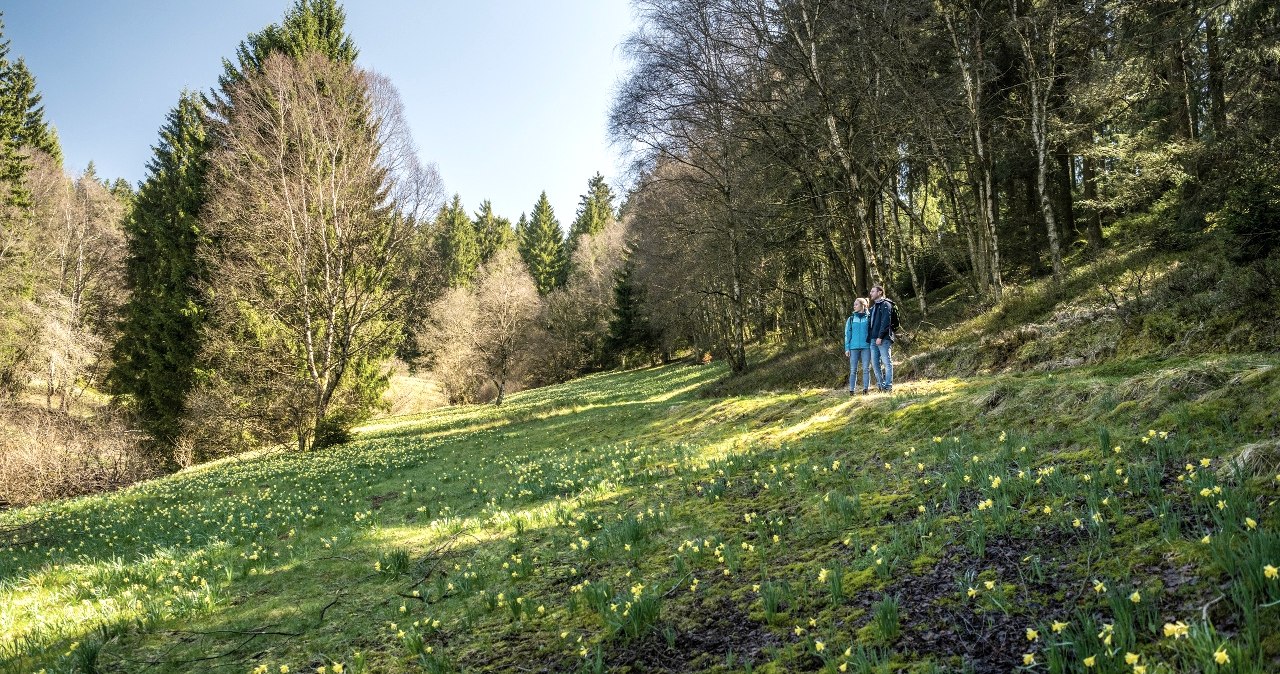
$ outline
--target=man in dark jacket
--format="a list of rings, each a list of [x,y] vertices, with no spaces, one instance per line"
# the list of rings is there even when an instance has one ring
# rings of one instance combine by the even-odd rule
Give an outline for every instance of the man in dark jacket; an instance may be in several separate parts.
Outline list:
[[[894,338],[892,327],[893,302],[884,297],[883,286],[875,285],[869,290],[869,296],[872,302],[869,312],[868,342],[870,350],[872,369],[875,373],[878,387],[882,392],[891,392],[893,369],[891,357],[891,349]]]

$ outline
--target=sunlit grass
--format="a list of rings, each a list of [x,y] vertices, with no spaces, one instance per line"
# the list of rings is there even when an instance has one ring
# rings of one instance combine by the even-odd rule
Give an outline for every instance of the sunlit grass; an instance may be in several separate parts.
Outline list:
[[[1280,534],[1280,475],[1263,474],[1265,453],[1233,464],[1235,448],[1274,435],[1275,357],[1243,356],[1132,367],[1114,366],[994,378],[904,381],[895,394],[852,398],[823,389],[705,399],[697,394],[724,373],[718,366],[677,366],[591,376],[562,386],[514,394],[504,406],[457,407],[376,422],[346,445],[301,456],[279,450],[234,457],[111,494],[0,513],[0,528],[26,527],[0,539],[0,671],[380,671],[608,670],[637,662],[682,662],[691,670],[862,671],[888,663],[921,671],[957,669],[977,657],[996,668],[1071,672],[1262,671],[1280,652]],[[931,650],[919,640],[924,633],[945,635]]]

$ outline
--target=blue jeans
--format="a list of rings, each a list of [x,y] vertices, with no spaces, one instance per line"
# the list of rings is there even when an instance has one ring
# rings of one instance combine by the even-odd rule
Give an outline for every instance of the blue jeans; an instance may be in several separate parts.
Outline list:
[[[863,383],[861,388],[865,390],[869,388],[869,384],[871,369],[871,364],[870,355],[871,349],[867,348],[859,348],[850,350],[849,364],[850,368],[849,381],[849,391],[856,391],[857,372],[860,362],[862,367],[863,377]]]
[[[891,390],[892,386],[893,368],[891,357],[891,350],[892,342],[886,341],[877,346],[873,341],[870,346],[870,358],[876,377],[878,388],[885,391]]]

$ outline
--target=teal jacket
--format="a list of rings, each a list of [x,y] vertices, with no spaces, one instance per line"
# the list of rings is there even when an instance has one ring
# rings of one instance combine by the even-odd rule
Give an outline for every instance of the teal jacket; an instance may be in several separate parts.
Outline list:
[[[869,348],[868,337],[869,313],[864,312],[851,315],[846,321],[844,338],[845,350],[864,349]]]

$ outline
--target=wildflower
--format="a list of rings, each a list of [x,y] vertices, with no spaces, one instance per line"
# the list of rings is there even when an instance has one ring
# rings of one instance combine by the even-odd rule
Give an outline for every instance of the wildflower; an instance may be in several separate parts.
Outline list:
[[[970,586],[967,591],[968,598],[973,598],[977,596],[978,592],[976,589]]]
[[[290,668],[286,665],[280,665],[279,670],[280,674],[287,674],[290,670]]]
[[[1023,656],[1023,662],[1025,666],[1030,666],[1035,664],[1035,658],[1034,654],[1030,653],[1025,653]]]
[[[998,489],[1002,482],[1001,478],[998,476],[991,476],[990,479],[991,487],[994,489]]]
[[[1146,674],[1146,665],[1133,664],[1133,674]]]
[[[1203,544],[1208,545],[1210,542],[1210,535],[1206,534],[1201,540],[1200,542]]]
[[[1219,665],[1225,665],[1230,663],[1230,658],[1224,648],[1219,648],[1214,654],[1215,662]]]
[[[344,665],[340,663],[335,663],[332,667],[332,672],[335,674],[343,674],[344,670]]]
[[[1096,662],[1096,656],[1089,656],[1083,659],[1083,663],[1086,668],[1091,668],[1095,666]]]
[[[1096,594],[1100,594],[1105,593],[1107,589],[1106,585],[1101,581],[1095,580],[1093,588]]]
[[[1201,458],[1200,463],[1201,467],[1209,467],[1211,462],[1209,458]]]
[[[819,572],[818,577],[818,583],[826,583],[829,575],[829,570],[825,568],[821,568]]]
[[[1280,577],[1280,571],[1278,571],[1277,567],[1270,564],[1268,564],[1263,567],[1264,575],[1266,578],[1274,580]]]
[[[1053,633],[1060,633],[1064,631],[1069,625],[1069,623],[1058,621],[1054,621],[1051,626]]]
[[[1171,637],[1175,639],[1188,637],[1189,631],[1189,626],[1184,621],[1179,621],[1175,623],[1165,623],[1163,627],[1164,637]]]
[[[1043,513],[1047,515],[1052,513],[1052,509],[1050,505],[1045,505],[1043,508]]]
[[[1250,517],[1245,517],[1245,523],[1246,527],[1250,530],[1256,529],[1258,523],[1254,519]]]
[[[822,652],[825,648],[825,644],[821,641],[815,641],[815,650],[818,652]]]
[[[1127,665],[1134,665],[1138,663],[1140,657],[1139,654],[1134,653],[1130,652],[1126,652],[1124,659]]]
[[[984,582],[984,584],[987,590],[993,590],[995,586],[995,582],[989,580]]]
[[[1141,601],[1141,597],[1140,592],[1136,590],[1129,596],[1129,600],[1133,603],[1138,603]]]
[[[1222,510],[1226,509],[1226,504],[1224,500],[1218,500],[1216,504],[1217,509]]]
[[[1072,522],[1072,526],[1075,528],[1080,528],[1083,526],[1082,521],[1078,518],[1074,518]]]
[[[796,636],[800,636],[805,633],[805,629],[796,624],[793,631]]]
[[[1032,628],[1026,628],[1025,636],[1027,640],[1033,642],[1038,640],[1039,636],[1038,631]]]

